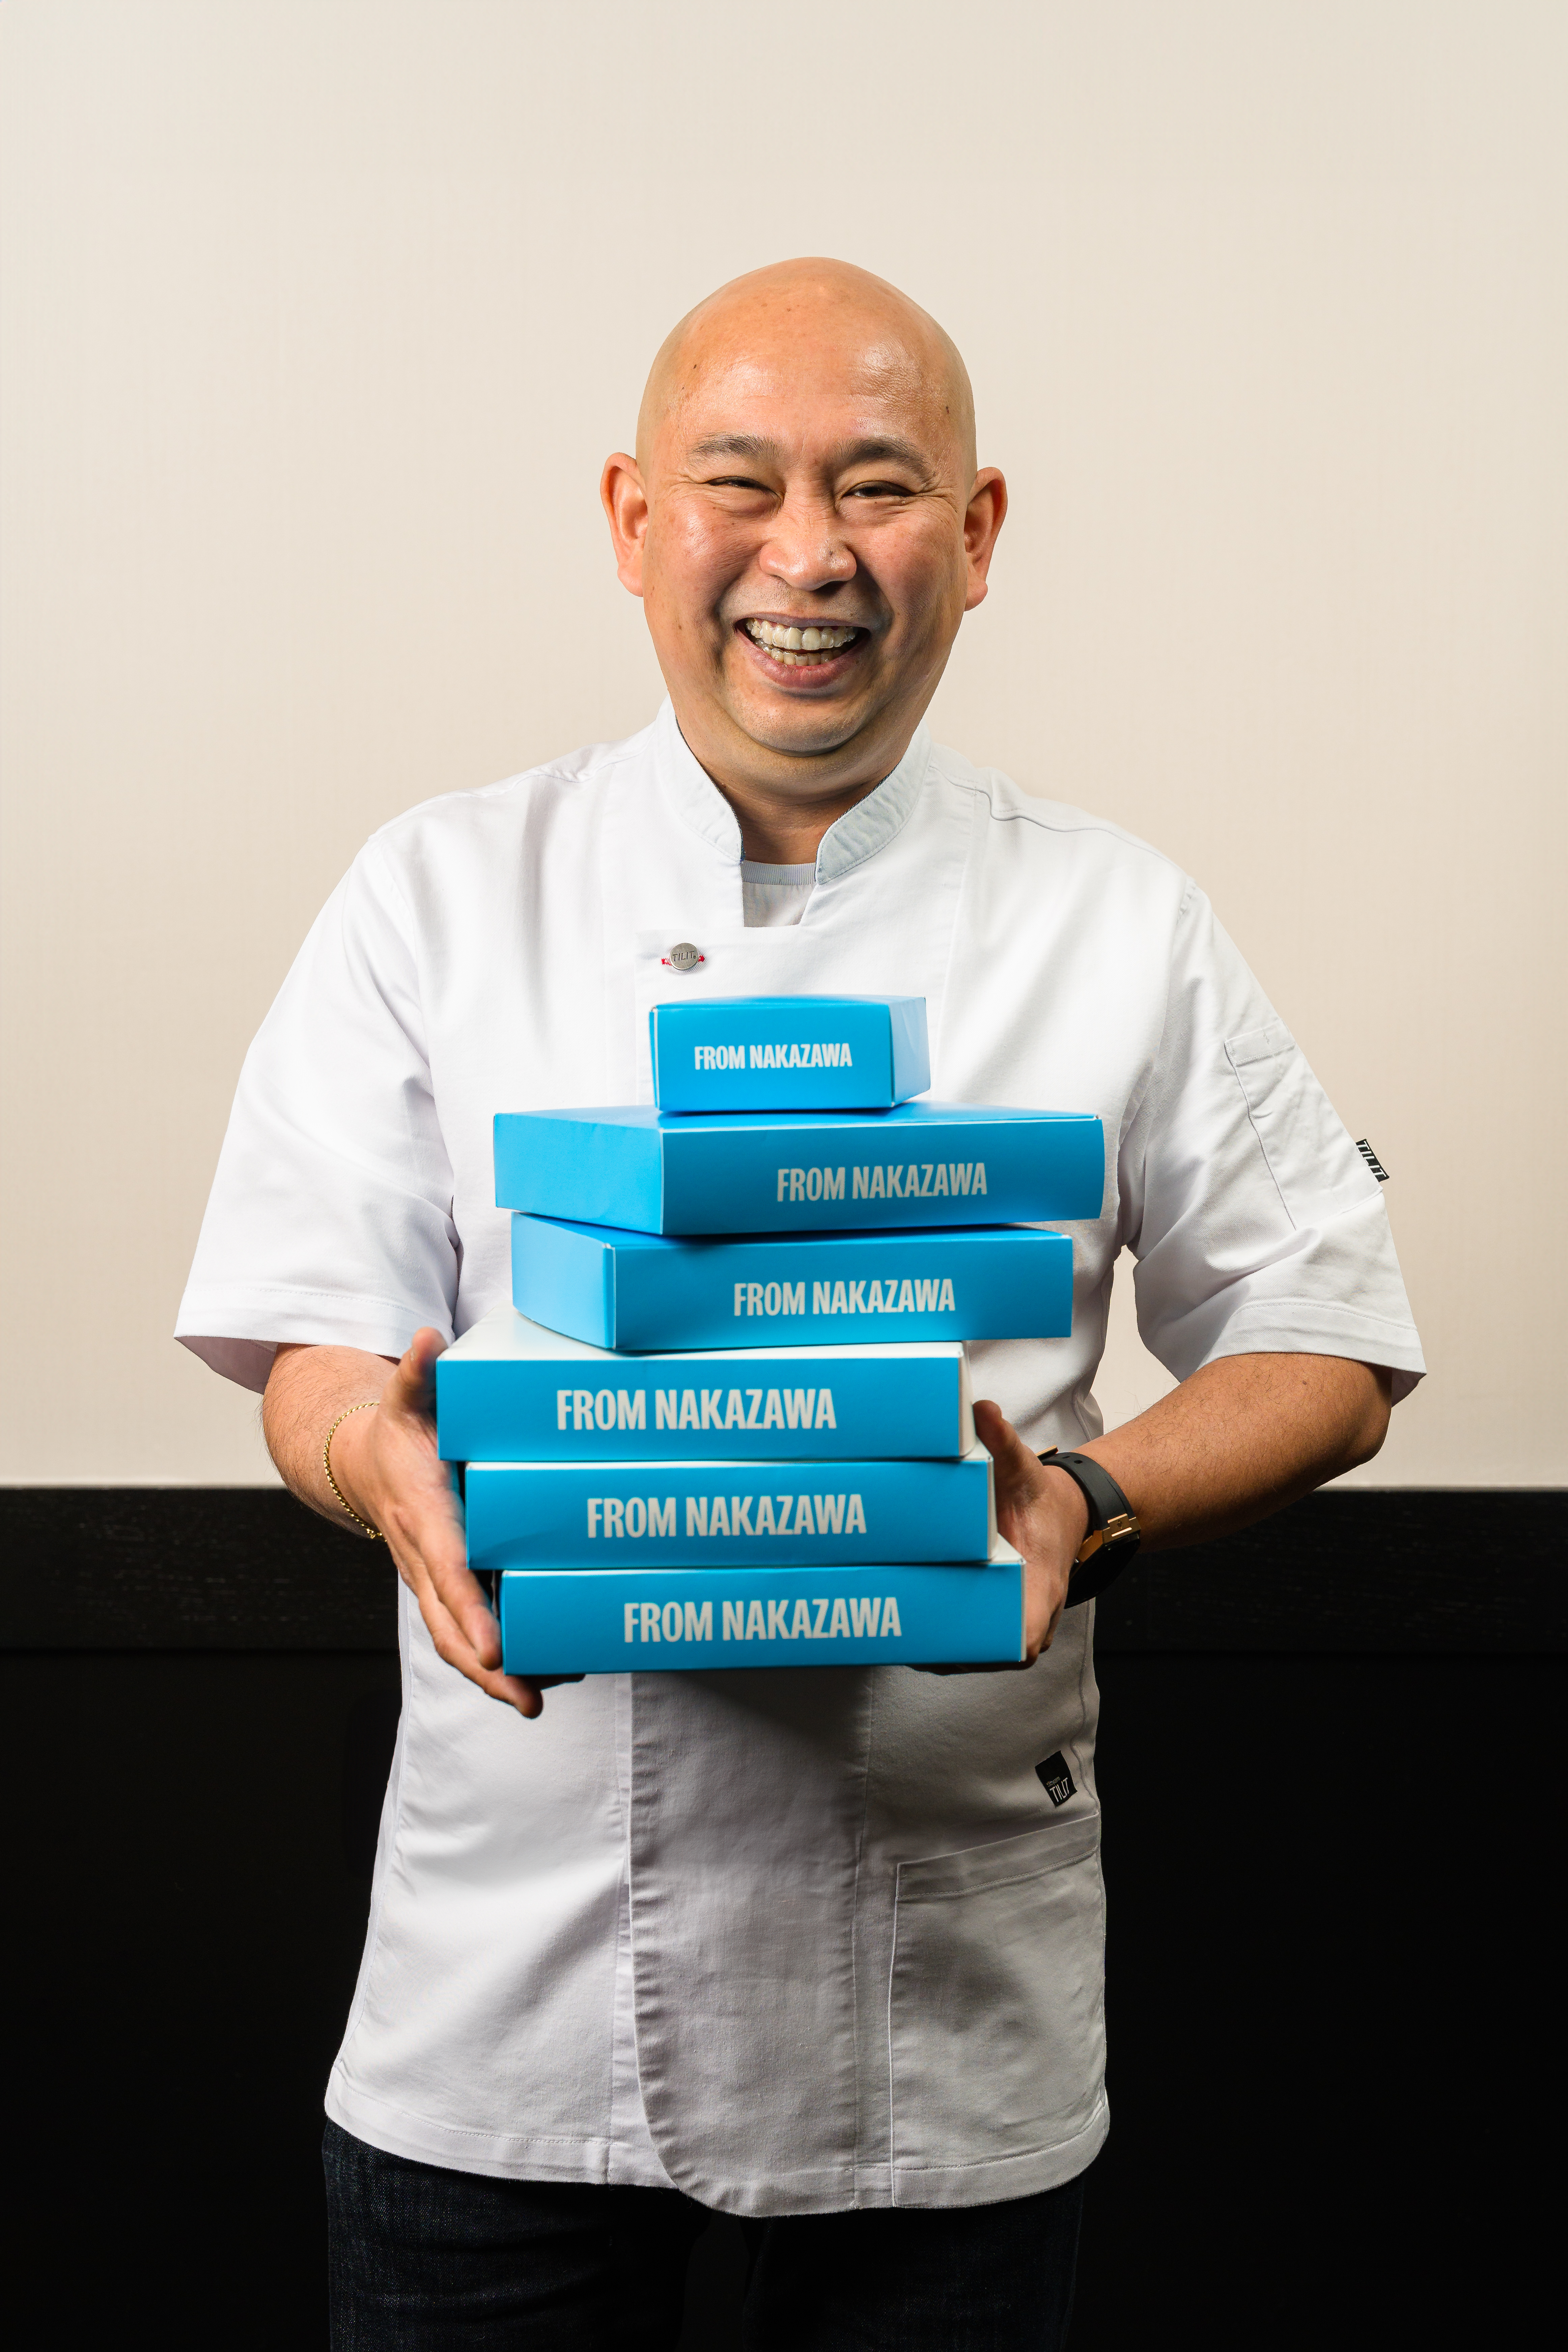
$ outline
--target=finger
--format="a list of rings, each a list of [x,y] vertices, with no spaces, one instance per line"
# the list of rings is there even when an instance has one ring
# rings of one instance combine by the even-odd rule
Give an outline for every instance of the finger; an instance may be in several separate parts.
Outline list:
[[[1037,1640],[1030,1633],[1026,1641],[1027,1657],[1031,1663],[1052,1646],[1065,1606],[1066,1586],[1054,1578],[1050,1580],[1043,1595],[1038,1588],[1048,1573],[1032,1567],[1029,1570],[1029,1600],[1027,1615],[1042,1628]],[[1044,1610],[1043,1620],[1037,1612],[1042,1606]]]
[[[487,1594],[468,1564],[466,1537],[455,1495],[444,1485],[435,1489],[400,1497],[386,1515],[382,1528],[398,1571],[423,1607],[426,1591],[432,1592],[480,1663],[488,1668],[500,1664],[500,1631]]]
[[[543,1703],[540,1683],[529,1677],[504,1674],[499,1667],[500,1644],[495,1645],[496,1664],[488,1663],[479,1658],[434,1591],[416,1591],[423,1618],[437,1654],[492,1699],[512,1706],[526,1717],[532,1719],[542,1714]]]
[[[437,1475],[398,1496],[384,1512],[382,1526],[399,1570],[418,1598],[422,1581],[429,1582],[483,1663],[493,1664],[499,1656],[495,1619],[486,1593],[468,1565],[466,1533],[458,1497],[442,1465],[429,1465]]]
[[[406,1575],[400,1559],[399,1567],[423,1607],[425,1591],[428,1591],[469,1648],[479,1664],[489,1670],[499,1667],[501,1654],[499,1625],[487,1594],[471,1570],[458,1559],[433,1557],[422,1548],[415,1560],[417,1576]]]

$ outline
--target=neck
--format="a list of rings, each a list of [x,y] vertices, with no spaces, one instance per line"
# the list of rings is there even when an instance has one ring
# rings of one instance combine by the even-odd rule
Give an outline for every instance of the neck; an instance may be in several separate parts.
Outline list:
[[[873,782],[804,805],[799,802],[736,786],[724,778],[711,778],[733,811],[741,830],[742,856],[749,861],[784,865],[815,864],[822,838],[837,820],[877,788]]]
[[[689,749],[734,813],[741,831],[742,856],[748,861],[784,865],[814,864],[824,835],[839,818],[875,791],[893,772],[908,748],[908,741],[855,763],[860,772],[824,778],[819,768],[815,774],[772,777],[748,773],[722,756],[719,747],[703,740],[704,730],[689,728],[676,714]],[[809,771],[812,762],[790,763]]]

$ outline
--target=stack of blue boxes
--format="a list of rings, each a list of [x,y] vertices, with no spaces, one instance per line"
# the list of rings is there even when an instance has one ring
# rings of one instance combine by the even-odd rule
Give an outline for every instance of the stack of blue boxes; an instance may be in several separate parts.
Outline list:
[[[1101,1123],[1093,1116],[912,1101],[930,1083],[923,1001],[909,997],[715,999],[657,1007],[651,1018],[657,1108],[500,1114],[494,1124],[498,1204],[513,1212],[512,1304],[483,1318],[437,1362],[439,1452],[464,1465],[469,1564],[497,1582],[506,1669],[530,1674],[1017,1660],[1023,1654],[1023,1568],[996,1533],[991,1459],[974,1442],[966,1340],[1066,1335],[1071,1321],[1072,1244],[1029,1221],[1098,1215],[1104,1171]]]

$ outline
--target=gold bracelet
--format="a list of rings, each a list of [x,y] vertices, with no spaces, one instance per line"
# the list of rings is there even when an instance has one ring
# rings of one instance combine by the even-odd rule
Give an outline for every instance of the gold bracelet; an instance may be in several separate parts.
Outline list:
[[[332,1438],[344,1420],[360,1412],[374,1408],[379,1403],[379,1399],[370,1399],[350,1407],[337,1416],[327,1433],[323,1448],[323,1466],[328,1483],[333,1495],[345,1513],[373,1541],[386,1541],[384,1535],[360,1516],[347,1501],[339,1487],[331,1467],[330,1450]]]

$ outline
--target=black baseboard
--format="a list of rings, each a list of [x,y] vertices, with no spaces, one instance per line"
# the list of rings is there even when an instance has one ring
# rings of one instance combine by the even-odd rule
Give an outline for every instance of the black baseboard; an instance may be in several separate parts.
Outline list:
[[[1100,1652],[1558,1654],[1568,1647],[1568,1489],[1347,1489],[1311,1496],[1258,1527],[1222,1541],[1138,1561],[1099,1605]],[[371,1652],[395,1647],[394,1574],[384,1550],[331,1528],[279,1489],[51,1487],[0,1489],[0,1650]]]

